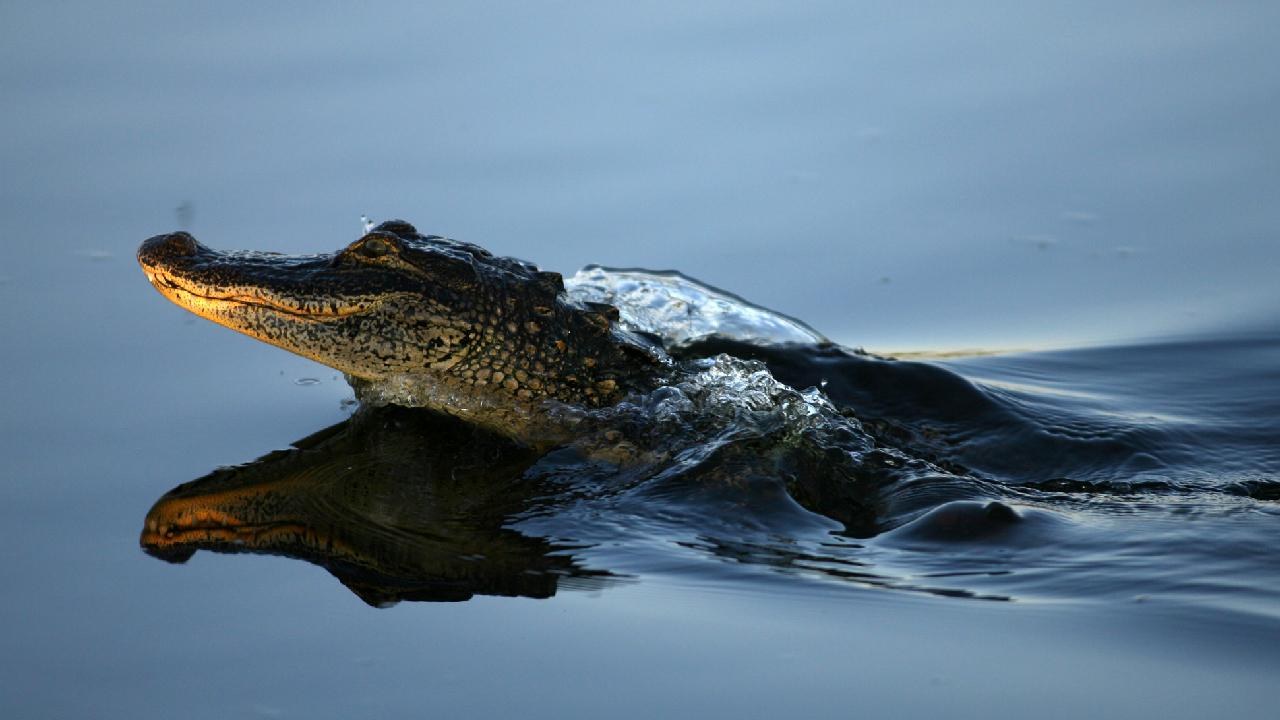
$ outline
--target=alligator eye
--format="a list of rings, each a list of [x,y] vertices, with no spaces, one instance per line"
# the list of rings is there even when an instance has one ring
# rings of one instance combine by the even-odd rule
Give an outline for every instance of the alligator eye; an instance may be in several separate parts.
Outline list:
[[[362,243],[359,249],[362,255],[371,258],[378,258],[388,253],[389,249],[385,241],[377,237],[371,237]]]

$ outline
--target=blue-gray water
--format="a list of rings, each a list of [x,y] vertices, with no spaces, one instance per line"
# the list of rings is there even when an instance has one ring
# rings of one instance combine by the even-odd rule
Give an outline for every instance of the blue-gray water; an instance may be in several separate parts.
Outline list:
[[[0,12],[0,231],[7,260],[0,267],[4,583],[0,707],[6,717],[114,717],[175,709],[190,717],[480,715],[961,715],[1270,717],[1280,657],[1280,527],[1275,496],[1280,464],[1280,341],[1275,320],[1280,222],[1280,14],[1270,4],[989,7],[865,5],[513,6],[194,8],[159,2],[145,7],[6,5]],[[183,567],[160,562],[137,549],[146,509],[172,486],[280,448],[347,417],[349,392],[333,372],[184,315],[150,290],[131,257],[142,238],[184,225],[212,247],[328,252],[356,238],[359,214],[394,217],[568,272],[585,263],[675,268],[802,319],[843,343],[877,349],[1066,348],[938,362],[973,382],[976,394],[934,395],[936,376],[901,380],[860,399],[884,419],[942,429],[916,450],[961,464],[980,480],[974,495],[1011,503],[1026,520],[1010,534],[966,544],[905,526],[867,539],[830,535],[834,522],[796,514],[771,536],[666,493],[651,505],[600,504],[598,511],[519,520],[527,534],[577,528],[596,545],[576,551],[585,567],[614,572],[618,581],[559,589],[551,600],[497,597],[372,609],[316,565],[282,558],[198,553]]]

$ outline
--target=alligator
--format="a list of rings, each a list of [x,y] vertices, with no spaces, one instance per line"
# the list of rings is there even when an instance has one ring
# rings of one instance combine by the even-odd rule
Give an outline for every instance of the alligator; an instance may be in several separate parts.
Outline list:
[[[615,306],[572,299],[565,293],[562,276],[517,259],[496,256],[481,247],[435,235],[422,235],[406,221],[382,222],[346,248],[330,254],[291,256],[256,251],[222,252],[205,247],[186,231],[157,235],[143,242],[136,256],[149,281],[166,298],[199,316],[342,371],[362,402],[431,408],[535,447],[555,446],[566,439],[564,408],[612,406],[628,394],[653,390],[671,376],[675,366],[656,340],[623,328]]]
[[[403,220],[384,222],[336,253],[300,256],[251,251],[215,252],[184,231],[151,237],[137,251],[141,267],[158,292],[190,312],[344,372],[363,407],[346,422],[251,464],[220,470],[171,490],[149,511],[140,541],[149,554],[181,563],[199,549],[284,555],[320,564],[371,605],[409,600],[458,600],[477,594],[550,596],[561,580],[603,584],[611,573],[583,567],[563,549],[617,541],[597,515],[639,516],[649,528],[648,499],[662,521],[697,528],[709,551],[735,558],[758,556],[740,540],[755,534],[778,537],[811,525],[856,538],[873,537],[944,502],[995,493],[948,459],[974,419],[1001,422],[1000,409],[965,380],[933,365],[884,360],[839,347],[797,321],[764,310],[688,279],[630,271],[595,270],[626,282],[586,287],[581,274],[568,283],[559,275],[464,242],[421,233]],[[1017,515],[977,504],[948,511],[941,534],[997,532]],[[511,519],[538,517],[551,526],[512,529]],[[656,302],[654,294],[682,283],[687,294]],[[764,327],[786,329],[779,343],[752,333]],[[638,319],[657,305],[677,313]],[[671,281],[636,292],[645,277]],[[682,313],[712,321],[685,326]],[[883,582],[858,572],[862,582]]]
[[[608,296],[566,290],[564,278],[523,261],[494,255],[475,245],[420,232],[400,220],[381,223],[346,248],[330,254],[295,256],[249,251],[218,252],[202,245],[185,231],[155,236],[142,243],[137,258],[154,288],[179,306],[242,333],[343,371],[365,409],[391,405],[428,409],[543,454],[562,447],[587,460],[621,468],[632,478],[698,466],[708,486],[739,487],[743,477],[770,478],[760,488],[781,490],[806,509],[843,523],[848,534],[865,538],[884,529],[883,518],[903,515],[902,509],[885,507],[879,489],[925,477],[934,488],[947,488],[946,471],[964,471],[929,453],[902,454],[895,448],[906,443],[920,451],[939,446],[928,437],[879,413],[902,415],[894,399],[914,397],[900,387],[902,378],[931,395],[972,399],[975,391],[963,380],[931,365],[885,362],[835,346],[797,321],[798,337],[819,339],[806,354],[717,334],[683,343],[665,339],[636,324],[632,306],[624,317],[616,305],[584,299]],[[827,391],[798,391],[823,384]]]

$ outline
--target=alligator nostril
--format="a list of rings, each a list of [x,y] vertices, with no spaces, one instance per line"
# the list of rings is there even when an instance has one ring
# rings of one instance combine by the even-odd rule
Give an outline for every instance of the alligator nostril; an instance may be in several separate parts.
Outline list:
[[[196,254],[197,250],[197,243],[193,236],[185,232],[179,231],[163,237],[164,249],[170,253],[181,256],[188,256]]]
[[[168,234],[154,236],[144,241],[138,251],[139,258],[160,258],[189,257],[197,254],[199,246],[194,237],[187,233],[182,231]]]

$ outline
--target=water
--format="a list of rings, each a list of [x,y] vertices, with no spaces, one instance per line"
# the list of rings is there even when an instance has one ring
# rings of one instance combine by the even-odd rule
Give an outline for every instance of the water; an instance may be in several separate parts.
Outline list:
[[[185,7],[164,3],[127,11],[95,5],[6,6],[0,13],[0,166],[0,338],[4,567],[0,712],[7,717],[116,717],[176,709],[190,717],[490,716],[925,715],[1271,717],[1279,654],[1277,298],[1277,15],[1270,5],[954,9],[879,5],[470,8]],[[614,416],[591,419],[602,435],[621,421],[638,452],[666,440],[685,444],[669,458],[569,451],[531,459],[421,419],[353,415],[348,387],[331,371],[187,316],[150,290],[131,257],[142,238],[183,226],[214,247],[329,252],[358,236],[361,216],[395,217],[569,274],[584,264],[678,269],[759,305],[714,304],[755,340],[818,334],[877,353],[990,349],[1013,351],[896,362],[814,348],[759,349],[688,334],[689,352],[748,354],[772,370],[730,362],[701,368],[757,398],[738,407],[711,382],[635,406],[631,419],[667,411],[667,433]],[[266,455],[312,436],[291,518],[340,525],[346,547],[383,552],[381,575],[351,561],[200,551],[176,566],[138,549],[148,509],[175,486]],[[787,430],[807,421],[840,453],[817,461]],[[435,437],[457,438],[432,476],[417,462]],[[824,496],[846,469],[875,494]],[[479,450],[504,461],[444,472]],[[761,326],[760,306],[786,313]]]

